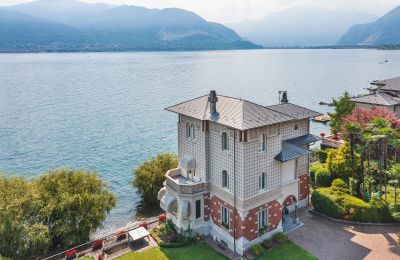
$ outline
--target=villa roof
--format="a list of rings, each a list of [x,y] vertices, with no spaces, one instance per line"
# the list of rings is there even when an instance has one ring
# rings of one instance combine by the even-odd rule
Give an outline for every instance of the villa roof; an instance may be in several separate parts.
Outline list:
[[[206,95],[166,108],[166,110],[202,120],[208,120],[222,124],[240,130],[245,130],[299,119],[293,111],[290,113],[289,107],[296,106],[291,104],[289,106],[281,106],[267,107],[245,100],[219,95],[217,96],[218,100],[216,104],[218,113],[211,115],[210,112],[210,107],[209,96]],[[313,111],[307,115],[305,114],[300,117],[304,118],[310,118],[320,114]],[[298,106],[297,106],[305,111],[312,111]]]
[[[298,146],[299,146],[316,142],[317,141],[321,140],[321,138],[317,136],[310,134],[306,134],[308,135],[305,135],[298,137],[287,140],[285,141]]]
[[[371,85],[376,85],[380,87],[380,89],[385,90],[396,91],[400,91],[400,76],[398,77],[382,80],[377,80],[372,82]]]
[[[384,106],[391,106],[395,105],[400,104],[400,98],[396,97],[384,92],[379,92],[381,93],[372,94],[363,96],[361,97],[353,98],[350,100],[357,103],[361,103],[370,104]]]
[[[298,146],[286,141],[285,140],[282,144],[282,149],[280,153],[274,158],[277,160],[283,162],[289,161],[289,160],[297,158],[301,156],[310,154],[311,152],[309,150]]]
[[[300,120],[301,119],[311,118],[322,115],[321,113],[293,104],[289,103],[282,103],[284,104],[280,104],[266,107],[268,108],[285,114]]]

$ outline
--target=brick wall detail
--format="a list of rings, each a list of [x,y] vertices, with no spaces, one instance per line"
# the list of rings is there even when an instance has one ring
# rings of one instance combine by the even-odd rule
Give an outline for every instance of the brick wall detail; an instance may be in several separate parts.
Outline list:
[[[283,202],[283,205],[286,206],[286,207],[291,205],[297,201],[296,198],[297,197],[293,195],[289,195],[288,198],[287,196]]]
[[[308,198],[309,192],[309,188],[310,178],[307,174],[305,175],[299,176],[300,181],[299,196],[299,200],[303,200]]]
[[[258,212],[265,209],[268,209],[268,220],[269,230],[271,231],[277,228],[282,218],[282,209],[280,203],[276,200],[275,200],[261,206],[251,209],[246,216],[247,217],[243,220],[237,212],[236,217],[236,223],[237,231],[236,238],[238,239],[242,237],[250,241],[256,239],[258,236]],[[234,216],[233,211],[233,206],[225,202],[218,197],[213,195],[210,200],[210,206],[211,216],[213,223],[224,228],[221,224],[221,206],[227,207],[230,211],[230,223],[229,232],[232,237],[234,224],[233,220]]]

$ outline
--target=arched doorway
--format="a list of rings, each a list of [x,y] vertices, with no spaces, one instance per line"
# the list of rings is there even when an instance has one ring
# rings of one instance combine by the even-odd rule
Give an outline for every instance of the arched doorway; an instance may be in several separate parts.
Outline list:
[[[293,229],[294,228],[301,222],[298,221],[297,210],[297,200],[296,196],[292,195],[288,195],[285,199],[282,204],[282,221],[283,231],[286,232]]]

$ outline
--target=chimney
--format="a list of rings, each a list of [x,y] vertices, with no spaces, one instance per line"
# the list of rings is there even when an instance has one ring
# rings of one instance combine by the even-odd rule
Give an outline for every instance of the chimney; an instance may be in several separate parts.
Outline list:
[[[209,99],[210,105],[210,113],[211,115],[215,113],[217,113],[216,106],[216,104],[218,100],[217,95],[215,90],[211,90],[209,96],[208,101]]]
[[[282,94],[282,98],[280,102],[282,104],[286,104],[290,101],[288,101],[287,91],[283,91]]]

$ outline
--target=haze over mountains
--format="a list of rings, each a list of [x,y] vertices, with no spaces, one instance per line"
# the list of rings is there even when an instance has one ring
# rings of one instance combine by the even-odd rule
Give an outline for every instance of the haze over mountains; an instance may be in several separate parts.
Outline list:
[[[337,45],[351,46],[356,45],[378,46],[385,45],[400,45],[400,6],[399,6],[380,18],[376,21],[371,23],[363,24],[359,24],[352,26],[340,40]]]
[[[248,20],[233,24],[227,25],[232,28],[243,37],[263,46],[270,47],[292,47],[299,46],[303,47],[318,46],[330,46],[335,45],[344,33],[354,24],[371,22],[377,19],[377,17],[369,14],[348,11],[335,11],[322,9],[317,7],[307,6],[302,6],[284,10],[284,11],[272,14],[260,20]]]
[[[27,51],[111,51],[116,50],[120,51],[129,50],[196,50],[219,49],[249,49],[262,47],[244,40],[234,31],[220,24],[209,22],[194,13],[179,8],[154,9],[132,6],[117,6],[101,4],[89,4],[73,0],[41,0],[0,9],[0,51],[20,52]]]

